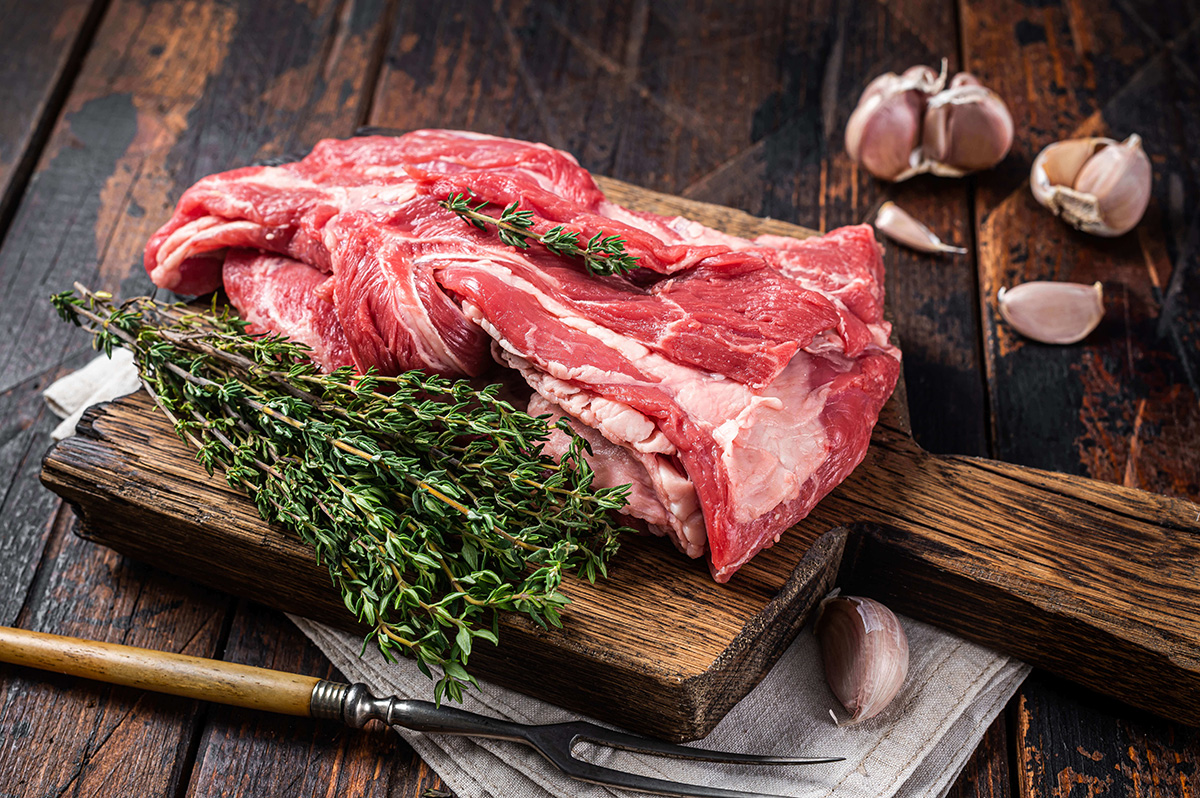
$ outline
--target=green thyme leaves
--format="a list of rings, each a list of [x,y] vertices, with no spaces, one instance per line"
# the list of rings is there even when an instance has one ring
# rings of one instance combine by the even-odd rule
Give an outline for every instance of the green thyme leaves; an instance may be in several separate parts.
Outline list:
[[[626,252],[624,239],[617,235],[596,234],[584,244],[581,244],[578,232],[568,230],[558,224],[543,234],[533,233],[533,216],[530,210],[519,210],[519,205],[515,202],[504,209],[499,217],[483,212],[489,203],[485,201],[473,205],[468,196],[462,193],[455,193],[440,201],[441,206],[452,211],[465,221],[480,230],[486,231],[489,224],[496,227],[498,236],[503,243],[522,249],[528,249],[530,238],[539,243],[552,253],[564,257],[581,258],[589,272],[596,275],[626,274],[638,267],[640,261]]]
[[[428,676],[440,669],[434,697],[460,700],[465,686],[475,681],[466,668],[470,652],[481,643],[498,643],[498,612],[519,612],[541,626],[557,626],[567,599],[558,588],[567,572],[592,580],[604,575],[621,531],[611,514],[624,506],[627,487],[598,489],[583,455],[586,444],[563,425],[572,442],[558,463],[541,451],[551,426],[501,400],[498,386],[483,387],[413,371],[393,377],[353,374],[348,368],[326,375],[312,365],[305,347],[277,336],[250,336],[241,320],[215,305],[206,311],[137,297],[122,304],[78,286],[51,299],[63,319],[89,328],[98,348],[129,347],[134,354],[144,385],[209,472],[222,471],[230,483],[247,491],[264,519],[284,525],[314,547],[316,559],[326,565],[348,608],[364,625],[385,655],[411,655]]]

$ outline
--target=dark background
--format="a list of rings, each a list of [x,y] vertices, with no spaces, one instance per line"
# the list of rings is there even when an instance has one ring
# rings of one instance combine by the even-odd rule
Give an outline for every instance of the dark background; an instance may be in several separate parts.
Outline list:
[[[331,676],[326,660],[278,613],[169,577],[71,535],[72,513],[36,481],[53,420],[38,396],[48,384],[90,358],[85,336],[55,321],[45,297],[77,280],[126,295],[149,289],[139,253],[185,187],[203,175],[349,134],[359,124],[460,127],[547,142],[575,153],[586,168],[627,181],[824,230],[864,220],[885,197],[895,200],[970,255],[938,258],[887,247],[889,298],[901,340],[915,437],[930,451],[979,455],[1078,474],[1200,501],[1200,77],[1200,4],[1193,0],[1033,0],[812,2],[513,2],[0,0],[0,623]],[[272,717],[2,666],[0,670],[0,795],[419,795],[440,783],[395,735],[358,733],[311,721]],[[953,791],[955,796],[1194,796],[1200,735],[1035,672],[991,730]],[[844,125],[865,83],[878,73],[941,60],[972,71],[1007,100],[1017,123],[1013,153],[992,172],[959,181],[922,177],[898,186],[882,185],[855,167],[841,150]],[[1062,137],[1140,133],[1154,165],[1154,198],[1143,224],[1123,238],[1102,241],[1072,231],[1035,206],[1026,185],[1030,162],[1043,146]],[[1034,278],[1105,283],[1106,320],[1078,346],[1051,348],[1015,338],[997,318],[995,290]]]

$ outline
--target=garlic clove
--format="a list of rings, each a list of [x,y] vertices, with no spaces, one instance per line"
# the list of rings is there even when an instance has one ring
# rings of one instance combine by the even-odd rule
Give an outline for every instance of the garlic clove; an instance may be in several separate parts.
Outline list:
[[[909,653],[907,637],[896,616],[881,603],[868,598],[841,596],[835,592],[821,602],[815,630],[820,641],[827,681],[834,694],[851,715],[849,723],[856,723],[878,715],[899,692],[908,671]]]
[[[923,121],[922,140],[922,157],[930,162],[929,170],[941,176],[958,176],[995,166],[1008,154],[1013,141],[1014,129],[1012,117],[1004,101],[994,92],[981,85],[975,77],[966,72],[955,76],[950,88],[929,99]]]
[[[1060,201],[1057,195],[1059,189],[1073,187],[1076,177],[1086,162],[1095,152],[1098,147],[1108,143],[1115,143],[1110,139],[1096,138],[1066,140],[1053,143],[1044,148],[1035,159],[1031,171],[1031,189],[1038,202],[1058,215],[1060,211],[1057,206]]]
[[[1104,235],[1120,235],[1132,229],[1140,221],[1149,203],[1152,174],[1152,168],[1148,157],[1142,147],[1140,137],[1135,133],[1119,145],[1105,147],[1094,154],[1083,166],[1076,178],[1074,185],[1075,191],[1096,197],[1098,215],[1106,228]]]
[[[1104,315],[1102,283],[1097,282],[1091,285],[1048,281],[1034,281],[1021,284],[1011,289],[1001,288],[997,295],[999,312],[1006,322],[1020,334],[1037,341],[1050,344],[1071,344],[1081,341],[1098,326]]]
[[[1141,220],[1149,201],[1152,177],[1151,163],[1142,147],[1140,137],[1134,134],[1121,143],[1105,138],[1088,138],[1057,142],[1046,147],[1035,159],[1030,176],[1031,189],[1037,201],[1077,229],[1096,235],[1110,237],[1121,235],[1130,230]]]
[[[910,169],[911,162],[919,147],[925,98],[929,94],[940,90],[945,80],[944,66],[940,74],[925,66],[915,66],[900,75],[887,73],[876,78],[865,89],[847,124],[845,142],[847,154],[854,160],[861,163],[872,175],[893,181]]]
[[[875,228],[887,237],[904,245],[922,252],[935,253],[939,252],[959,254],[966,254],[966,249],[946,244],[927,227],[889,200],[879,208],[874,221]]]

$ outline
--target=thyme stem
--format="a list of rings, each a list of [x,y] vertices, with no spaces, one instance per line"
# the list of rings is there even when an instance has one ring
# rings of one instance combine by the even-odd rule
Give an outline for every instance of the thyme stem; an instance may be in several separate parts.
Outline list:
[[[51,298],[63,319],[88,328],[103,351],[124,345],[132,350],[146,389],[210,474],[221,469],[230,484],[245,490],[265,519],[282,524],[313,546],[315,558],[326,565],[349,610],[364,624],[384,655],[410,654],[427,675],[440,668],[433,695],[460,700],[465,686],[475,682],[465,666],[476,642],[497,643],[498,613],[519,611],[543,626],[561,624],[562,578],[572,572],[591,580],[604,574],[621,530],[611,516],[624,505],[627,488],[596,489],[583,454],[587,445],[576,435],[559,463],[541,452],[551,427],[497,398],[499,386],[480,387],[414,371],[391,377],[352,374],[348,368],[326,375],[311,364],[307,348],[276,336],[248,336],[243,322],[215,305],[209,313],[140,297],[122,303],[78,285]]]
[[[582,245],[578,232],[569,230],[560,224],[540,234],[533,231],[533,215],[530,210],[519,210],[519,203],[515,202],[505,208],[498,218],[482,211],[490,204],[485,200],[474,205],[465,193],[455,193],[438,202],[441,206],[452,211],[465,221],[480,230],[486,230],[488,225],[494,226],[503,243],[523,249],[530,248],[529,239],[534,240],[556,255],[582,258],[589,273],[602,276],[629,273],[639,266],[639,260],[626,252],[624,239],[617,235],[596,234]]]

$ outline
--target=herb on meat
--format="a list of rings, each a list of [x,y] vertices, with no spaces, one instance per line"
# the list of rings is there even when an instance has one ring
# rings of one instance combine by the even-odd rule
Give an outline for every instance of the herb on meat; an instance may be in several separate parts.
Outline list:
[[[566,230],[563,225],[557,225],[541,235],[533,231],[533,216],[530,210],[519,210],[519,205],[515,202],[505,208],[498,218],[482,211],[490,204],[484,200],[473,206],[468,196],[462,193],[455,193],[438,203],[478,229],[486,231],[489,224],[495,226],[502,243],[527,250],[531,238],[556,255],[582,258],[589,273],[602,276],[627,273],[639,267],[639,260],[626,252],[624,239],[617,235],[606,236],[598,233],[581,246],[578,232]]]
[[[624,506],[627,486],[598,490],[583,455],[587,444],[562,423],[572,442],[558,463],[540,450],[552,426],[503,402],[495,385],[483,388],[414,370],[394,377],[354,375],[348,367],[326,375],[310,363],[308,348],[275,335],[250,336],[245,322],[216,307],[204,312],[143,297],[116,304],[108,294],[77,288],[52,297],[61,317],[91,330],[98,348],[128,347],[134,352],[143,383],[181,436],[197,448],[197,458],[209,472],[222,469],[230,484],[247,490],[264,518],[285,525],[314,547],[319,562],[326,564],[350,611],[365,624],[385,655],[409,654],[431,678],[431,665],[441,670],[434,697],[460,700],[465,685],[475,681],[464,667],[477,641],[497,642],[499,611],[523,613],[540,626],[558,626],[566,598],[558,588],[569,570],[594,581],[616,549],[619,531],[610,514]]]

